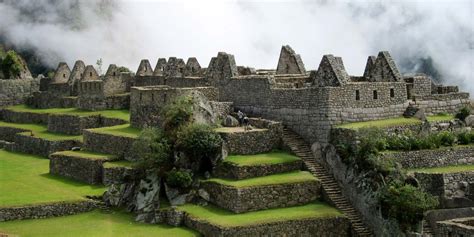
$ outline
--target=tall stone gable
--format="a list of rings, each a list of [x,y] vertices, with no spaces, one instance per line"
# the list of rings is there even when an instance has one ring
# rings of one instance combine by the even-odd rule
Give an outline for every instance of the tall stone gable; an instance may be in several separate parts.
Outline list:
[[[164,75],[168,77],[182,77],[184,74],[185,69],[186,65],[183,59],[174,57],[170,57],[168,60],[168,62],[165,67],[165,69],[163,75]]]
[[[105,75],[105,77],[114,77],[118,78],[120,75],[120,73],[117,66],[114,64],[110,64]]]
[[[338,57],[333,57],[335,56],[328,54],[330,55],[324,55],[320,63],[319,67],[317,71],[311,75],[314,84],[320,87],[331,86],[340,86],[346,83],[349,77],[344,67],[343,63],[342,58]]]
[[[166,58],[159,58],[156,65],[154,70],[153,75],[158,76],[164,75],[163,74],[163,73],[165,69],[167,62]]]
[[[71,71],[68,65],[64,62],[60,62],[57,68],[52,80],[51,79],[51,83],[67,83],[69,78],[71,74]]]
[[[299,54],[296,54],[294,50],[288,45],[284,46],[282,46],[278,63],[277,67],[276,74],[305,74],[306,72],[304,65],[301,58]]]
[[[375,65],[376,57],[374,56],[369,56],[367,60],[366,66],[364,72],[363,77],[367,78],[370,77],[371,74]]]
[[[75,96],[76,95],[78,94],[78,83],[81,79],[83,75],[85,69],[85,65],[83,61],[79,60],[77,60],[74,65],[73,69],[69,78],[68,83],[71,88],[71,95]]]
[[[401,81],[402,78],[400,73],[395,63],[390,54],[386,51],[380,51],[375,61],[375,63],[371,71],[370,72],[368,79],[369,81],[378,82],[392,82]]]
[[[201,67],[198,61],[195,57],[189,57],[186,63],[185,72],[185,76],[196,76],[200,75],[201,69]]]
[[[94,67],[91,65],[87,65],[85,69],[83,75],[81,79],[81,81],[89,81],[98,80],[100,79],[98,74]]]
[[[141,60],[141,61],[136,73],[137,76],[152,76],[153,74],[153,70],[149,61],[150,60],[145,59]]]
[[[219,52],[217,56],[218,57],[213,57],[210,62],[207,71],[207,77],[210,81],[214,81],[215,82],[220,80],[221,79],[229,78],[234,77],[238,75],[238,72],[234,56],[232,54],[228,54],[224,52]]]

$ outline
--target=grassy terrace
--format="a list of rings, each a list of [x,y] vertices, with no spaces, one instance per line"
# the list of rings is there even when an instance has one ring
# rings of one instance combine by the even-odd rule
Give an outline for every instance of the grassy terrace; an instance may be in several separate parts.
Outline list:
[[[34,136],[48,140],[77,140],[82,141],[82,136],[80,135],[69,135],[57,133],[54,133],[47,131],[47,126],[45,125],[33,124],[28,124],[12,123],[0,121],[0,127],[9,127],[23,129],[32,131],[32,132]],[[31,135],[30,131],[29,132],[21,133],[24,134]]]
[[[53,154],[59,154],[67,156],[71,156],[89,159],[113,159],[115,156],[108,154],[103,154],[94,152],[84,151],[60,151],[62,152],[57,152]]]
[[[293,155],[289,154],[285,152],[277,151],[279,152],[272,152],[263,154],[251,155],[232,155],[227,157],[225,161],[235,164],[239,166],[247,166],[273,164],[278,164],[291,162],[299,160],[299,158]]]
[[[130,124],[122,124],[124,125],[120,125],[109,127],[105,127],[93,129],[90,129],[91,131],[104,134],[108,134],[116,136],[122,136],[126,137],[137,138],[141,131],[140,129],[131,127]]]
[[[410,169],[407,171],[412,172],[431,173],[452,173],[463,172],[474,171],[474,165],[454,165],[450,166],[440,167],[426,168],[422,168]]]
[[[47,203],[62,201],[70,201],[81,200],[87,195],[101,195],[106,189],[102,186],[93,186],[73,181],[68,179],[50,175],[49,172],[49,160],[37,156],[8,152],[4,150],[0,150],[0,206],[14,206]]]
[[[308,172],[304,171],[294,171],[296,172],[291,172],[272,175],[260,177],[241,180],[235,180],[215,178],[210,179],[202,182],[213,182],[221,184],[238,188],[247,187],[268,185],[272,185],[292,183],[296,183],[308,181],[314,181],[318,179]]]
[[[23,236],[50,237],[58,237],[62,236],[75,237],[80,237],[84,236],[93,237],[118,237],[135,236],[139,237],[154,236],[192,237],[200,236],[197,232],[184,228],[152,224],[145,224],[134,222],[133,215],[123,212],[106,213],[99,211],[93,211],[91,212],[68,216],[34,220],[27,220],[4,222],[0,222],[0,233],[7,233],[13,235]]]
[[[82,110],[75,108],[53,108],[43,109],[31,108],[25,105],[18,105],[12,106],[7,108],[7,109],[18,112],[42,113],[53,114],[62,114],[82,116],[101,115],[108,118],[114,118],[121,119],[126,121],[130,121],[130,114],[128,110],[113,110],[91,111]]]
[[[336,209],[326,204],[320,202],[316,202],[306,205],[293,207],[272,209],[238,214],[209,205],[204,207],[202,206],[187,204],[178,207],[178,209],[183,210],[195,218],[209,222],[213,224],[225,227],[248,226],[264,223],[268,223],[281,221],[312,218],[330,218],[344,215]]]
[[[219,133],[229,133],[244,132],[256,132],[268,130],[266,129],[253,128],[252,130],[246,131],[244,129],[244,127],[220,127],[215,129],[215,131]]]
[[[376,127],[381,128],[397,126],[414,125],[422,124],[421,120],[414,118],[410,118],[398,117],[394,118],[378,120],[359,122],[347,123],[335,126],[337,128],[358,129],[366,127]],[[438,115],[427,116],[427,120],[430,122],[448,121],[454,119],[454,116],[449,114],[442,114]]]
[[[132,162],[128,161],[114,161],[112,162],[108,162],[104,163],[103,167],[106,168],[121,167],[130,168],[134,167],[132,166]]]

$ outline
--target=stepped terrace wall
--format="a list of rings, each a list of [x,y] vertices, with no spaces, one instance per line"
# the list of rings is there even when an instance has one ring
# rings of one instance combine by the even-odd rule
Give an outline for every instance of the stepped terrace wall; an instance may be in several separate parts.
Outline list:
[[[244,179],[265,176],[275,174],[288,172],[297,170],[301,170],[303,166],[303,162],[300,160],[295,160],[295,161],[283,163],[273,164],[250,165],[246,165],[242,166],[229,162],[223,162],[217,166],[214,175],[218,177],[233,179]]]
[[[33,219],[53,217],[78,214],[79,213],[91,211],[97,207],[97,203],[91,200],[83,200],[85,201],[65,202],[60,202],[45,204],[27,206],[9,207],[0,207],[0,222],[5,221],[17,220],[28,219]]]
[[[130,180],[135,180],[136,178],[141,176],[141,175],[140,171],[131,167],[115,165],[109,162],[104,164],[103,171],[103,184],[106,185],[117,184],[121,184]]]
[[[132,161],[136,159],[134,155],[131,150],[132,145],[136,138],[123,136],[118,136],[97,132],[93,130],[83,130],[84,146],[87,150],[95,152],[107,154],[111,154],[116,156],[120,159],[126,159]]]
[[[292,183],[258,186],[254,186],[238,188],[217,183],[210,181],[201,183],[201,187],[209,193],[211,202],[221,207],[231,211],[237,213],[280,207],[286,207],[304,204],[316,200],[320,195],[320,184],[316,181],[308,181],[296,183]]]
[[[205,236],[214,237],[219,237],[260,236],[316,236],[339,237],[350,236],[350,223],[347,219],[342,217],[326,218],[311,218],[299,220],[282,221],[278,222],[258,224],[248,226],[228,227],[224,227],[201,221],[191,216],[186,214],[184,220],[185,225],[190,228],[197,230]]]
[[[388,159],[394,159],[401,163],[403,168],[421,168],[436,167],[452,165],[459,165],[474,164],[474,146],[462,146],[458,147],[449,147],[432,150],[407,151],[405,152],[392,152],[383,154],[384,157]]]
[[[82,144],[82,142],[77,140],[49,140],[33,136],[30,135],[30,132],[23,133],[15,134],[14,140],[14,144],[5,148],[10,151],[25,153],[37,155],[47,157],[52,153],[59,151],[69,150],[74,147],[80,147]]]
[[[128,122],[120,119],[109,118],[98,115],[81,117],[83,116],[72,115],[52,114],[48,116],[48,131],[66,134],[73,135],[78,135],[82,134],[82,130],[85,129],[104,127],[119,125],[127,123]]]
[[[40,124],[44,124],[44,125],[48,124],[48,116],[50,116],[46,113],[43,113],[25,112],[24,111],[20,112],[8,109],[4,109],[1,111],[2,119],[6,122],[19,123]]]
[[[17,133],[27,132],[29,130],[19,128],[9,127],[0,127],[0,140],[6,141],[13,142]]]
[[[133,86],[138,87],[148,86],[167,85],[172,87],[176,87],[180,88],[185,87],[206,87],[210,85],[209,81],[205,78],[201,77],[176,77],[156,76],[136,76],[133,81]]]
[[[31,94],[35,92],[39,91],[39,79],[8,79],[6,80],[0,79],[0,107],[24,103]]]
[[[472,217],[468,217],[466,218],[462,218],[454,219],[446,221],[442,221],[437,223],[437,228],[439,236],[454,236],[458,237],[469,236],[474,236],[474,218]]]

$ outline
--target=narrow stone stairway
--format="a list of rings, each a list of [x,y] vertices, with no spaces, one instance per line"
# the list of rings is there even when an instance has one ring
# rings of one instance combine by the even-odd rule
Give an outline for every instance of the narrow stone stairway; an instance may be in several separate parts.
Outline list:
[[[294,153],[301,158],[309,171],[320,180],[323,188],[326,192],[328,197],[333,204],[347,216],[351,223],[355,232],[356,236],[374,236],[365,224],[364,224],[358,211],[353,208],[351,204],[342,193],[337,182],[334,178],[321,164],[317,163],[308,144],[297,134],[286,128],[284,128],[283,135],[283,141],[291,150]]]
[[[423,237],[429,237],[434,236],[434,234],[432,230],[430,225],[429,225],[428,221],[424,220],[422,221],[423,229]]]

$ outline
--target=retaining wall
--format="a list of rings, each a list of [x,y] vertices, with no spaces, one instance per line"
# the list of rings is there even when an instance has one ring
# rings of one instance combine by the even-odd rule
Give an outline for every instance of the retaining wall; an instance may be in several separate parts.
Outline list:
[[[88,150],[100,153],[109,154],[115,155],[118,159],[125,159],[131,161],[137,160],[131,150],[133,143],[136,139],[131,137],[117,136],[112,135],[93,131],[89,130],[83,130],[83,134],[84,146],[86,150]]]
[[[37,155],[47,157],[52,153],[59,151],[69,150],[74,147],[78,147],[82,146],[82,142],[75,140],[64,140],[54,141],[48,140],[41,138],[35,137],[30,135],[29,132],[24,133],[16,134],[14,138],[14,143],[11,147],[7,145],[7,149],[14,152],[18,152]]]
[[[24,103],[31,94],[39,90],[39,79],[8,79],[6,80],[0,79],[0,107],[2,107],[19,104]]]
[[[229,162],[223,162],[217,166],[214,175],[218,177],[233,179],[245,179],[264,176],[275,174],[288,172],[297,170],[301,170],[303,167],[303,162],[300,160],[295,160],[295,161],[277,164],[268,164],[245,166],[240,166],[236,164]]]
[[[106,185],[117,184],[121,184],[126,182],[130,180],[134,180],[141,175],[139,170],[128,167],[122,167],[118,166],[116,167],[104,167],[103,170],[103,184]]]
[[[83,129],[95,128],[112,126],[119,125],[127,123],[127,121],[119,119],[109,118],[104,117],[99,115],[89,116],[84,117],[75,115],[55,115],[53,114],[48,117],[48,131],[66,134],[73,135],[78,135],[82,134]]]
[[[78,157],[73,156],[69,155],[65,155],[60,153],[54,153],[49,156],[50,161],[49,165],[49,169],[50,173],[74,179],[75,180],[83,182],[90,184],[102,184],[103,167],[103,163],[107,161],[107,159],[97,159]]]

